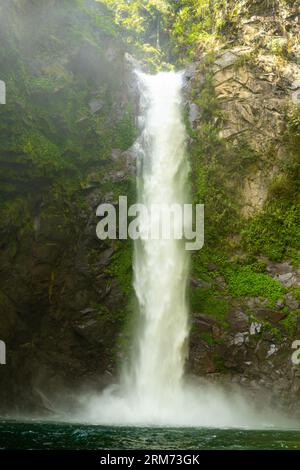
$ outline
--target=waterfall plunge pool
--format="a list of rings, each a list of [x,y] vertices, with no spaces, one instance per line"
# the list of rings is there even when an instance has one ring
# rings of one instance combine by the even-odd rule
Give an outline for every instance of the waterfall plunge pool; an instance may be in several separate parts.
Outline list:
[[[273,429],[257,430],[230,428],[232,429],[208,428],[142,427],[106,426],[32,421],[26,421],[22,422],[9,420],[10,421],[0,421],[0,449],[27,449],[58,450],[62,449],[95,450],[136,450],[140,449],[163,450],[262,450],[270,449],[285,450],[300,450],[300,431],[294,430],[281,430]]]

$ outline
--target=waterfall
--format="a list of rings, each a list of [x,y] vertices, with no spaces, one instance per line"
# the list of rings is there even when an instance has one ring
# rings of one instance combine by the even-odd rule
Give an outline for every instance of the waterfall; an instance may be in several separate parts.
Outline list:
[[[150,217],[141,216],[138,223],[141,239],[135,241],[134,256],[134,287],[138,303],[138,325],[135,331],[135,342],[129,367],[124,367],[119,383],[106,389],[101,395],[86,395],[82,396],[83,410],[73,419],[97,424],[120,425],[206,426],[211,427],[241,427],[264,428],[270,425],[282,427],[285,421],[273,411],[268,411],[261,396],[261,408],[259,412],[238,392],[232,389],[228,392],[202,379],[191,379],[184,376],[184,365],[186,357],[189,327],[186,291],[189,263],[189,257],[182,239],[172,238],[167,239],[141,236],[151,233],[153,228],[163,225],[163,213],[158,210],[151,211],[152,207],[177,204],[182,206],[188,199],[188,183],[189,167],[185,149],[186,132],[181,113],[183,73],[163,72],[153,76],[137,72],[140,94],[140,105],[141,115],[139,119],[141,134],[135,145],[137,160],[137,186],[138,202],[147,208]]]
[[[156,404],[164,405],[164,398],[170,401],[170,395],[175,394],[181,384],[186,353],[186,345],[188,334],[188,312],[186,300],[186,287],[188,271],[188,254],[182,241],[173,238],[167,239],[154,239],[136,240],[134,259],[134,286],[139,306],[140,324],[137,333],[137,351],[132,366],[132,385],[138,400],[151,405],[154,399]],[[173,204],[183,205],[187,201],[186,190],[189,169],[185,150],[186,130],[182,121],[181,104],[182,73],[162,72],[154,76],[138,73],[139,86],[141,97],[141,118],[142,134],[136,146],[138,166],[137,186],[138,202],[143,204],[151,215],[147,220],[140,218],[141,233],[149,233],[156,226],[162,227],[164,214],[159,209],[163,204],[170,208]],[[152,213],[150,207],[157,207]]]

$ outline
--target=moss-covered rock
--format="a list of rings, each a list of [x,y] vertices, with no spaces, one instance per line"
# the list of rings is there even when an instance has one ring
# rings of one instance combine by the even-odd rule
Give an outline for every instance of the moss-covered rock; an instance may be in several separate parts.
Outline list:
[[[109,193],[120,194],[132,187],[131,177],[122,152],[132,145],[136,134],[134,123],[135,101],[124,56],[126,49],[107,9],[93,1],[55,1],[48,2],[1,2],[1,78],[7,84],[7,104],[0,107],[0,212],[1,256],[0,337],[7,342],[7,368],[1,368],[1,408],[14,407],[22,390],[23,406],[45,407],[37,390],[48,390],[51,395],[61,388],[75,387],[104,376],[110,377],[118,363],[119,348],[117,339],[125,321],[131,283],[131,246],[100,242],[96,236],[96,207],[106,200]],[[114,254],[103,265],[106,249],[112,249]]]

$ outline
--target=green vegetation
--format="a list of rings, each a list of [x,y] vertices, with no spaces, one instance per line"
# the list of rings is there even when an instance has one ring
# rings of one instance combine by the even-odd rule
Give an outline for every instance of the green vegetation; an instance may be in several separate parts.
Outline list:
[[[249,266],[245,266],[238,269],[227,268],[225,272],[225,277],[229,287],[229,291],[234,297],[248,296],[257,297],[261,296],[269,300],[270,305],[274,306],[276,302],[282,295],[284,293],[284,289],[279,282],[267,275],[262,273],[253,272]]]
[[[225,367],[224,358],[219,354],[215,354],[213,360],[214,360],[214,364],[216,368],[216,370],[220,373],[226,373],[227,371],[228,370],[226,366]]]
[[[293,337],[295,337],[296,330],[297,314],[298,313],[299,315],[299,312],[295,311],[293,311],[285,318],[281,321],[281,323],[284,327],[288,336]]]
[[[232,8],[227,8],[227,0],[185,0],[176,5],[173,4],[174,21],[171,34],[174,42],[176,44],[175,49],[178,54],[186,60],[189,60],[202,50],[206,51],[213,48],[220,37],[222,32],[232,26],[232,20],[237,14],[239,7],[238,1],[232,4]]]
[[[190,150],[190,155],[192,170],[193,198],[195,203],[201,202],[205,204],[206,223],[205,240],[206,246],[214,251],[220,246],[224,247],[224,242],[229,233],[233,233],[239,229],[240,219],[238,212],[238,204],[234,198],[234,194],[228,186],[229,176],[233,178],[232,165],[232,157],[229,153],[224,142],[219,135],[222,122],[222,118],[217,99],[215,95],[210,67],[214,59],[214,54],[207,55],[199,72],[203,74],[203,82],[199,93],[196,83],[192,91],[195,104],[199,107],[201,114],[197,130],[193,130],[191,135],[193,140]]]
[[[129,295],[132,291],[132,248],[131,244],[128,240],[127,242],[119,242],[119,248],[113,256],[111,261],[109,265],[105,270],[106,273],[112,276],[117,278],[124,294]]]
[[[15,217],[17,224],[22,224],[25,218],[17,215],[22,212],[29,214],[34,210],[37,198],[46,200],[49,194],[61,193],[70,201],[85,184],[89,171],[99,171],[99,167],[105,162],[107,173],[111,164],[108,159],[112,148],[128,149],[136,137],[132,104],[128,102],[116,114],[115,96],[121,93],[121,82],[118,78],[123,74],[123,45],[120,39],[116,39],[117,26],[113,23],[111,13],[101,5],[78,1],[73,6],[68,2],[61,2],[55,13],[36,7],[36,13],[40,26],[38,30],[32,23],[33,38],[26,37],[16,48],[16,22],[19,14],[27,21],[29,31],[33,20],[29,6],[9,3],[5,7],[7,23],[1,31],[3,44],[0,52],[1,68],[1,79],[6,80],[8,93],[7,105],[0,108],[0,201],[1,225]],[[110,48],[113,52],[115,60],[111,64],[105,52]],[[90,104],[94,100],[98,107],[96,112],[92,111]],[[33,73],[31,61],[34,55],[37,64]],[[80,32],[80,49],[78,49],[78,36]]]
[[[208,332],[202,332],[200,336],[203,341],[209,345],[213,345],[214,343],[214,339],[212,335],[212,333]]]
[[[121,29],[123,35],[125,35],[127,44],[135,48],[137,54],[155,68],[159,68],[163,65],[167,67],[167,63],[176,61],[185,63],[193,59],[199,52],[212,50],[218,41],[222,40],[222,34],[229,31],[233,34],[235,30],[235,21],[242,5],[238,2],[230,1],[228,6],[228,0],[183,0],[179,2],[172,0],[133,0],[129,2],[125,0],[96,0],[108,7],[114,13],[114,21]]]
[[[227,314],[228,310],[228,304],[225,300],[217,298],[217,292],[212,288],[191,288],[191,298],[190,302],[192,311],[214,316],[218,318],[223,318]]]
[[[168,33],[169,15],[171,14],[170,3],[166,0],[133,0],[129,2],[125,0],[96,0],[109,8],[113,12],[115,24],[119,27],[119,31],[123,41],[125,39],[128,48],[134,52],[136,56],[147,62],[150,67],[155,70],[163,65],[167,67],[171,65],[166,62],[166,43],[168,40]]]
[[[292,293],[293,297],[299,300],[300,300],[300,288],[299,286],[295,286],[290,289]]]
[[[297,258],[297,251],[300,247],[300,229],[299,225],[300,211],[300,207],[293,204],[290,206],[280,207],[275,203],[268,204],[263,212],[254,217],[246,228],[242,231],[245,245],[249,252],[255,254],[263,253],[274,261],[279,261],[288,256],[295,259]]]
[[[265,205],[263,211],[257,214],[244,229],[242,233],[245,248],[252,254],[264,254],[274,261],[279,261],[284,258],[289,258],[295,263],[299,262],[300,236],[300,182],[300,106],[294,106],[288,111],[286,119],[287,123],[287,128],[283,138],[283,143],[286,149],[286,160],[281,164],[282,176],[274,179],[272,184],[268,187],[268,197]]]

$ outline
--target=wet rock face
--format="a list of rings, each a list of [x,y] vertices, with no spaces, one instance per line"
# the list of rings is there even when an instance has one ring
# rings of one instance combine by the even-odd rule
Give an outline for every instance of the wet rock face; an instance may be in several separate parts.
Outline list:
[[[220,383],[231,383],[238,384],[254,394],[263,392],[267,404],[276,401],[276,406],[291,410],[300,416],[299,399],[300,395],[299,380],[300,374],[299,367],[293,363],[292,358],[293,350],[293,341],[299,334],[299,323],[300,317],[297,318],[297,328],[292,338],[288,337],[284,329],[276,330],[270,326],[269,320],[278,327],[280,320],[274,311],[271,319],[271,312],[267,312],[269,316],[262,315],[264,319],[260,322],[251,320],[249,316],[238,312],[228,314],[228,323],[226,327],[220,322],[203,315],[197,315],[193,323],[191,334],[190,350],[187,368],[188,373],[204,376],[209,380]],[[281,337],[277,331],[282,331]]]
[[[91,1],[87,10],[70,3],[53,1],[44,6],[34,2],[8,2],[1,12],[1,38],[4,43],[1,72],[18,77],[8,107],[1,107],[0,133],[1,137],[0,166],[1,189],[0,246],[0,339],[7,343],[7,365],[0,368],[0,412],[10,409],[48,411],[47,399],[87,385],[100,388],[116,370],[121,347],[118,343],[118,335],[122,329],[127,305],[130,273],[130,247],[119,246],[115,241],[100,241],[96,235],[96,208],[100,203],[118,201],[116,194],[129,192],[132,163],[125,151],[134,141],[134,111],[136,100],[131,70],[124,59],[125,50],[121,42],[93,25],[94,10],[89,13],[89,8],[102,9],[101,5]],[[80,40],[69,27],[63,28],[66,21],[75,27],[80,24]],[[5,60],[11,52],[12,40],[16,45],[14,60]],[[2,183],[4,177],[9,180],[8,192]],[[35,148],[33,155],[27,155],[25,150]],[[23,79],[31,85],[24,91]],[[43,34],[35,27],[42,23]],[[49,15],[50,8],[55,8],[55,15]],[[34,107],[34,121],[29,117]],[[36,141],[42,144],[34,148]],[[8,210],[3,209],[3,200]],[[2,24],[5,16],[7,25]]]
[[[250,47],[244,46],[221,52],[215,62],[213,82],[215,87],[215,91],[226,119],[220,133],[220,137],[238,145],[240,138],[246,140],[249,146],[256,152],[264,153],[266,148],[273,143],[275,136],[281,136],[285,128],[285,109],[290,105],[294,79],[300,76],[300,69],[296,62],[287,62],[278,68],[274,65],[274,58],[264,55],[262,48],[254,57],[254,52]],[[268,188],[274,176],[278,175],[278,164],[268,169],[261,166],[251,168],[251,173],[244,178],[241,190],[243,201],[242,214],[248,218],[262,208],[267,196]],[[280,162],[281,156],[279,152],[275,158]],[[293,96],[294,101],[297,92]]]
[[[200,312],[192,312],[190,347],[187,365],[187,371],[193,374],[200,375],[217,382],[232,382],[254,392],[263,391],[268,402],[275,401],[284,408],[293,409],[295,413],[300,414],[299,403],[299,366],[293,362],[292,358],[294,341],[299,339],[300,326],[299,301],[293,287],[283,292],[282,297],[271,308],[269,300],[263,297],[254,297],[242,296],[238,298],[228,295],[229,287],[224,277],[221,291],[219,283],[207,282],[203,288],[202,296],[207,295],[213,307],[209,306],[208,300],[200,300],[198,306]],[[266,270],[279,281],[278,276],[294,270],[288,262],[280,263],[268,262]],[[190,288],[192,292],[200,289],[203,281],[193,278]],[[221,315],[217,312],[218,302],[227,302],[228,308],[226,313]],[[217,293],[212,293],[212,286],[217,286]],[[216,267],[212,264],[211,268],[213,273]],[[205,313],[209,307],[210,314]]]
[[[122,328],[122,317],[120,313],[125,309],[127,299],[118,280],[109,271],[116,249],[96,239],[97,218],[93,207],[87,205],[81,217],[78,217],[78,208],[75,202],[72,208],[73,215],[68,217],[67,222],[59,237],[55,223],[52,230],[47,222],[42,222],[37,241],[32,234],[22,241],[27,246],[19,249],[21,254],[12,260],[7,259],[7,271],[2,264],[2,274],[6,279],[1,288],[1,306],[0,338],[5,339],[7,347],[7,365],[0,370],[2,384],[0,393],[2,407],[6,409],[16,405],[22,389],[22,402],[19,406],[29,407],[33,406],[41,410],[45,407],[38,396],[35,401],[31,399],[34,388],[50,397],[60,390],[81,387],[88,381],[91,386],[99,386],[98,381],[106,371],[115,372],[116,358],[112,353],[118,333]]]
[[[204,375],[211,380],[223,383],[228,381],[237,384],[255,393],[261,391],[270,403],[275,400],[278,406],[300,413],[299,404],[299,366],[293,363],[292,358],[294,341],[299,339],[300,326],[299,303],[296,291],[284,291],[282,297],[271,307],[268,300],[263,297],[242,297],[238,299],[228,295],[228,285],[223,278],[222,291],[218,291],[212,299],[212,306],[210,315],[206,315],[207,302],[200,301],[198,306],[203,313],[192,313],[192,322],[190,348],[187,370],[191,373],[199,375]],[[269,263],[269,269],[277,276],[283,271],[289,271],[290,267],[289,263]],[[216,299],[229,303],[228,313],[223,316],[213,309],[217,307]],[[191,289],[199,289],[197,279],[193,279]],[[215,283],[207,282],[204,288],[208,292]]]
[[[199,53],[189,70],[190,99],[187,98],[192,140],[190,148],[195,162],[195,186],[200,181],[207,212],[206,222],[208,227],[212,218],[216,226],[224,209],[223,200],[228,197],[227,215],[235,206],[235,218],[224,241],[221,233],[218,251],[209,238],[209,230],[205,241],[208,252],[218,256],[221,251],[231,261],[233,284],[227,271],[229,263],[213,265],[206,262],[207,252],[202,258],[206,271],[203,280],[194,276],[190,284],[192,303],[192,324],[188,370],[221,382],[228,380],[252,390],[254,394],[263,389],[267,399],[299,411],[299,366],[292,363],[293,341],[299,339],[299,251],[297,243],[293,254],[268,251],[254,243],[265,229],[264,223],[255,225],[256,220],[264,220],[266,210],[280,211],[276,202],[285,200],[281,223],[285,224],[287,210],[298,205],[298,192],[292,192],[290,199],[285,199],[275,186],[280,180],[288,191],[294,179],[286,169],[287,162],[292,160],[292,152],[288,142],[290,137],[298,142],[297,138],[290,132],[289,112],[297,114],[300,75],[299,60],[299,7],[293,2],[258,2],[236,2],[240,10],[222,41],[206,56]],[[273,287],[278,292],[271,300],[267,285],[258,293],[250,292],[260,278],[261,272],[271,291]],[[243,232],[250,225],[258,230],[252,232],[248,248],[244,244]],[[268,239],[280,239],[281,225],[278,231],[268,232]],[[212,152],[203,142],[207,136],[215,143]],[[236,275],[241,269],[252,273],[250,277]],[[193,104],[198,104],[199,114],[190,111]],[[215,99],[207,103],[207,93],[212,93]],[[299,150],[293,150],[293,156],[298,162]],[[241,222],[233,235],[236,220]],[[213,317],[213,326],[205,317]],[[211,176],[218,170],[218,179]],[[217,199],[221,185],[221,198]],[[289,246],[291,242],[287,240],[284,245]],[[222,227],[227,224],[224,217]],[[194,267],[200,269],[196,261]]]
[[[251,2],[237,2],[241,12],[234,21],[234,32],[227,42],[225,33],[223,42],[214,49],[214,61],[205,70],[212,75],[212,82],[223,124],[219,128],[219,136],[226,144],[233,157],[238,148],[247,147],[253,158],[253,163],[248,165],[246,160],[239,170],[240,176],[236,190],[241,206],[241,215],[247,218],[254,216],[264,206],[272,180],[284,173],[282,168],[288,152],[282,140],[286,127],[286,111],[299,103],[300,70],[299,63],[300,52],[299,43],[299,10],[297,5],[274,2],[274,8],[269,4],[260,10],[258,5]],[[194,89],[198,87],[200,93],[203,83],[203,68],[199,62],[192,64],[188,69],[194,80]],[[190,124],[195,130],[201,119],[201,112],[197,115],[194,111],[194,103],[190,103]]]

